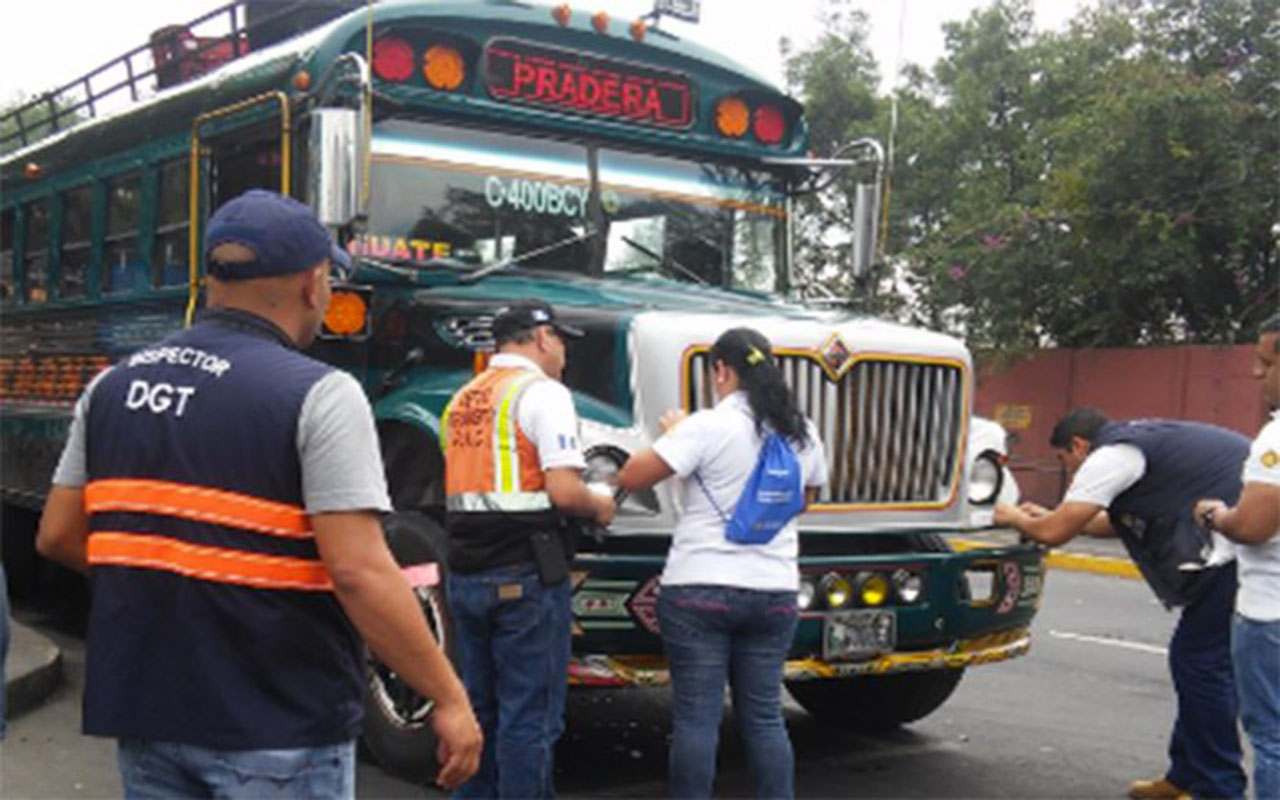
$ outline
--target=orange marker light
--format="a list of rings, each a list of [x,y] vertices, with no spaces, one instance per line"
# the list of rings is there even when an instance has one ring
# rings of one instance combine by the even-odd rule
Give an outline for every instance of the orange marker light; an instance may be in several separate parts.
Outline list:
[[[461,85],[465,77],[466,69],[462,56],[455,48],[445,45],[435,45],[427,49],[423,59],[423,76],[432,88],[445,91],[453,91]]]
[[[351,292],[338,291],[333,293],[330,304],[324,319],[324,325],[333,334],[347,336],[359,333],[365,329],[368,311],[365,300],[359,295]]]
[[[35,180],[41,177],[42,173],[42,169],[36,162],[28,162],[24,168],[24,174],[27,179],[31,180]]]
[[[295,74],[292,80],[292,84],[295,89],[300,92],[305,92],[311,87],[311,76],[305,69]]]
[[[739,138],[745,134],[748,128],[750,116],[749,110],[745,102],[736,97],[727,97],[718,102],[716,108],[716,128],[724,137]]]
[[[552,16],[563,28],[569,25],[572,15],[572,10],[568,4],[562,4],[552,8]]]
[[[642,42],[646,36],[647,30],[647,25],[645,20],[638,18],[630,24],[630,33],[633,39],[638,42]]]
[[[601,10],[592,16],[592,24],[597,32],[603,34],[607,32],[609,23],[609,17],[607,13]]]

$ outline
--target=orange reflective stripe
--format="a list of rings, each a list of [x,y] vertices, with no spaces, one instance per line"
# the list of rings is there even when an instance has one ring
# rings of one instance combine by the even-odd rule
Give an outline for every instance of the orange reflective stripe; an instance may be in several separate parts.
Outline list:
[[[294,538],[311,538],[312,534],[305,510],[300,507],[221,490],[157,480],[129,479],[108,479],[89,482],[85,489],[85,508],[90,513],[116,511],[149,513],[177,517],[235,527],[272,535]]]
[[[333,587],[326,569],[319,560],[268,555],[191,544],[168,537],[117,532],[93,532],[88,539],[88,561],[91,566],[114,565],[166,571],[201,580],[250,586],[259,588],[328,591]]]

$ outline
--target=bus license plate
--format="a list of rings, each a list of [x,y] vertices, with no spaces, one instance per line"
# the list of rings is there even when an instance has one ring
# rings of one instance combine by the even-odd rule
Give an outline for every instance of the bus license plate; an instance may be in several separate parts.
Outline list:
[[[832,611],[826,615],[824,623],[824,658],[829,661],[854,660],[867,658],[894,650],[896,642],[896,619],[893,611],[879,610]]]

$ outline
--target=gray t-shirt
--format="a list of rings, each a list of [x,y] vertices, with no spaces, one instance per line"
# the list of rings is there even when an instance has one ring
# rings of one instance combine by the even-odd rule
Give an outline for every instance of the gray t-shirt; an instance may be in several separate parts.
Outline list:
[[[370,406],[358,382],[346,372],[335,370],[315,383],[304,400],[298,420],[297,442],[302,475],[304,506],[309,514],[359,510],[390,511],[391,507]],[[86,446],[86,417],[96,383],[109,372],[104,370],[88,387],[76,404],[69,436],[53,477],[54,485],[76,488],[83,487],[87,481]]]

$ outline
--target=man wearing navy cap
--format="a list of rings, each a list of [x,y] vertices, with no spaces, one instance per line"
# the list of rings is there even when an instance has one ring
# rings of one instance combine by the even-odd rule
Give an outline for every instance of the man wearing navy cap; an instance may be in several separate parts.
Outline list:
[[[616,512],[612,496],[591,493],[580,478],[585,467],[572,395],[560,381],[566,361],[566,339],[580,338],[584,332],[561,321],[550,304],[526,299],[499,310],[491,326],[498,351],[486,369],[452,397],[442,419],[446,469],[446,522],[450,538],[448,593],[460,663],[468,691],[485,733],[485,750],[478,774],[459,789],[458,797],[541,798],[553,796],[553,748],[562,731],[571,641],[571,591],[567,568],[575,545],[559,516],[582,517],[607,526]]]
[[[209,221],[205,241],[208,307],[194,326],[130,355],[92,381],[77,405],[69,439],[54,476],[37,540],[41,554],[88,574],[94,590],[88,632],[84,732],[119,739],[118,758],[126,797],[353,797],[355,742],[362,714],[362,660],[357,631],[388,666],[436,704],[432,724],[441,742],[440,784],[454,787],[475,772],[483,742],[465,691],[427,628],[416,600],[385,545],[377,514],[390,509],[372,416],[361,387],[350,375],[298,352],[314,340],[329,302],[330,266],[346,258],[307,206],[278,194],[254,189],[224,204]]]

